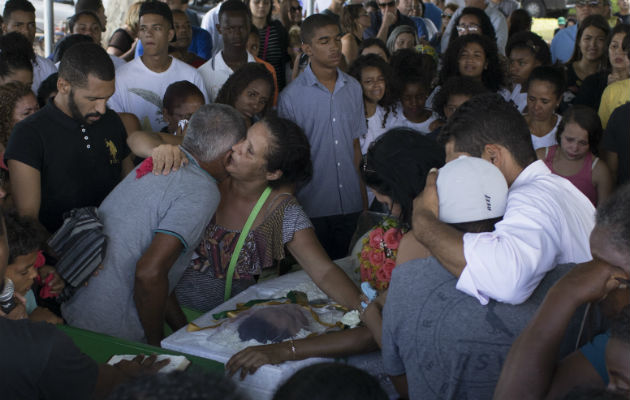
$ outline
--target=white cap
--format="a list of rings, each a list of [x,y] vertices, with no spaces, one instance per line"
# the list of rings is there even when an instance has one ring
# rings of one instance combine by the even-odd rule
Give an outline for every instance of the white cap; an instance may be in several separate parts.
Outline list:
[[[439,219],[446,223],[459,223],[479,221],[503,216],[506,206],[508,189],[506,181],[500,170],[488,161],[475,157],[461,156],[457,159],[449,162],[440,169],[436,183],[439,200]]]

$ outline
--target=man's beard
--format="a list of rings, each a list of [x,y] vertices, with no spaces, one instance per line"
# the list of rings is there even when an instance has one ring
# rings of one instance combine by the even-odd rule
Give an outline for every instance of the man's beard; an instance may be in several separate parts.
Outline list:
[[[82,115],[75,101],[73,89],[70,89],[68,104],[68,107],[71,112],[72,118],[76,120],[82,124],[93,124],[87,119],[90,117],[102,117],[102,114],[98,112],[91,113],[84,115]]]

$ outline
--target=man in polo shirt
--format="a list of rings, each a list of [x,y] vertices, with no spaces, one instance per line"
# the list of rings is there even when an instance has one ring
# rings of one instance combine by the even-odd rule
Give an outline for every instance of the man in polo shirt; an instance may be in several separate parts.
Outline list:
[[[417,29],[416,25],[412,19],[405,15],[401,14],[397,7],[399,3],[399,0],[377,0],[379,8],[379,12],[371,14],[371,26],[364,31],[364,38],[370,38],[375,37],[385,42],[393,29],[401,25],[407,25],[411,27],[415,30]]]
[[[222,50],[217,53],[214,57],[200,67],[197,71],[201,74],[210,101],[214,101],[220,89],[234,71],[246,64],[252,62],[262,63],[274,77],[275,89],[277,94],[277,81],[275,71],[271,65],[249,53],[246,48],[251,25],[249,8],[241,0],[229,0],[221,4],[219,12],[219,23],[216,29],[222,34],[221,38],[223,42]]]
[[[309,57],[310,63],[303,73],[281,92],[278,103],[278,112],[281,117],[292,120],[304,130],[310,142],[313,165],[313,179],[298,191],[298,199],[312,222],[319,241],[332,259],[345,257],[360,212],[367,207],[367,196],[358,172],[361,153],[359,138],[366,130],[361,88],[358,82],[338,68],[341,58],[340,30],[338,25],[332,17],[322,14],[314,14],[303,22],[301,31],[302,49]]]
[[[105,105],[114,90],[114,66],[106,51],[94,43],[83,43],[74,46],[65,53],[59,68],[58,93],[44,108],[16,125],[11,135],[5,155],[11,176],[12,194],[19,213],[37,218],[49,232],[54,232],[62,223],[62,214],[77,207],[98,206],[120,180],[133,166],[129,157],[130,151],[126,143],[126,132],[119,117]]]
[[[12,32],[18,32],[25,36],[32,44],[34,41],[36,32],[35,17],[35,7],[27,0],[10,0],[5,3],[3,14],[4,21],[2,25],[2,30],[4,34]],[[57,72],[53,62],[36,54],[36,59],[33,63],[33,82],[31,86],[32,90],[36,93],[43,80],[53,73]]]
[[[89,281],[89,285],[78,290],[71,299],[62,305],[62,316],[71,325],[135,341],[145,341],[152,345],[159,345],[163,337],[163,327],[166,320],[174,330],[181,328],[187,321],[177,302],[173,290],[189,263],[207,225],[214,214],[220,199],[217,183],[228,175],[225,169],[232,147],[246,135],[245,122],[240,113],[227,105],[213,104],[202,106],[191,118],[181,147],[190,165],[166,176],[151,173],[146,161],[124,179],[101,204],[99,212],[108,240],[103,269]]]

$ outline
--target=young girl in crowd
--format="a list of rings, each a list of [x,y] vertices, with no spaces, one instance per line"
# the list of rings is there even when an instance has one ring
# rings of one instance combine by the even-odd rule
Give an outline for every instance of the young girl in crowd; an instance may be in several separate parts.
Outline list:
[[[542,147],[548,147],[556,144],[556,132],[562,118],[556,111],[561,101],[565,85],[564,71],[559,68],[549,66],[535,68],[530,75],[526,85],[527,95],[527,112],[524,116],[530,130],[533,145],[535,150]]]
[[[302,14],[303,8],[300,3],[296,0],[281,1],[280,12],[280,20],[287,31],[291,29],[294,26],[300,26],[302,21]]]
[[[4,153],[10,135],[14,125],[37,111],[39,108],[37,100],[30,87],[20,82],[11,82],[0,86],[0,114],[0,152]],[[5,164],[2,160],[1,164]]]
[[[517,33],[509,38],[506,48],[506,55],[509,60],[509,76],[512,90],[505,100],[513,102],[520,112],[523,112],[527,104],[527,94],[525,86],[530,74],[535,67],[542,66],[546,66],[551,64],[551,55],[548,44],[538,35],[532,32],[526,31]]]
[[[466,7],[456,19],[451,30],[449,40],[448,46],[446,49],[442,49],[442,52],[446,52],[453,42],[459,37],[471,34],[482,35],[487,37],[496,44],[496,33],[491,21],[487,14],[481,9],[473,7]]]
[[[505,87],[505,76],[499,60],[496,43],[485,36],[479,35],[466,35],[456,39],[449,47],[443,57],[442,69],[440,72],[440,82],[444,82],[449,78],[455,76],[466,76],[481,82],[491,91],[496,92]]]
[[[606,164],[596,156],[599,143],[602,137],[602,127],[598,115],[591,107],[577,105],[568,109],[563,115],[562,122],[558,128],[556,138],[558,145],[538,149],[537,154],[553,172],[566,178],[588,197],[595,206],[606,200],[612,191],[613,185],[610,172]]]
[[[384,42],[377,38],[371,38],[363,40],[359,48],[359,55],[375,54],[378,55],[386,61],[389,62],[390,57],[391,55]]]
[[[285,64],[289,58],[287,50],[288,46],[288,33],[279,20],[272,20],[272,7],[271,0],[247,0],[246,3],[250,9],[252,16],[252,22],[258,29],[260,38],[259,49],[257,56],[272,65],[276,72],[279,92],[283,89],[286,83],[285,76]]]
[[[573,55],[566,65],[567,83],[568,92],[564,97],[564,102],[571,102],[578,93],[583,82],[587,77],[600,71],[606,67],[606,43],[610,30],[608,23],[605,18],[599,15],[591,15],[581,22],[577,33]]]
[[[52,284],[51,293],[59,293],[64,288],[64,284],[51,266],[44,266],[45,259],[40,253],[43,242],[41,234],[34,219],[18,216],[16,212],[4,213],[9,249],[9,256],[6,277],[13,282],[15,292],[26,299],[26,311],[31,321],[43,321],[56,324],[62,324],[63,320],[45,308],[37,306],[34,293],[31,288],[34,284],[35,279],[39,276],[45,277],[49,273],[54,274],[54,279],[46,284]]]
[[[413,28],[407,25],[401,25],[393,29],[387,40],[386,44],[390,54],[394,54],[397,50],[404,49],[410,49],[414,48],[419,42],[417,35],[417,31]]]
[[[428,96],[431,91],[431,83],[435,72],[435,64],[431,56],[417,53],[412,50],[399,50],[392,58],[392,65],[396,78],[396,92],[400,98],[400,102],[401,120],[399,125],[413,129],[423,134],[427,134],[436,129],[439,124],[437,117],[426,104]]]
[[[363,40],[363,33],[371,24],[370,16],[365,9],[362,4],[352,4],[344,6],[341,17],[341,23],[345,34],[341,37],[342,51],[347,65],[351,65],[358,56],[359,54],[359,48]]]
[[[256,63],[248,63],[232,74],[220,89],[215,102],[229,105],[237,109],[246,119],[249,125],[251,125],[266,115],[273,102],[274,84],[272,75],[262,64]]]
[[[437,138],[442,126],[460,106],[474,96],[480,94],[485,93],[489,90],[480,82],[468,77],[451,77],[440,87],[435,96],[433,103],[433,112],[439,116],[440,126],[435,129],[431,132],[430,137]]]
[[[630,25],[622,24],[618,24],[612,31],[609,37],[607,48],[608,49],[607,68],[589,76],[584,80],[580,89],[577,95],[573,101],[574,105],[579,104],[586,105],[598,110],[603,92],[608,85],[618,81],[630,78],[630,61],[623,49],[622,44],[624,39],[630,32]]]
[[[163,117],[168,125],[162,129],[162,132],[174,134],[182,134],[183,127],[178,130],[178,125],[180,121],[188,121],[194,112],[196,112],[205,102],[203,95],[197,86],[185,80],[172,83],[165,92],[163,99]]]
[[[375,54],[369,54],[364,56],[360,56],[350,67],[349,74],[359,81],[362,87],[365,113],[368,129],[365,135],[360,138],[362,154],[366,153],[370,144],[390,128],[395,126],[398,122],[398,116],[395,105],[395,98],[392,92],[391,67],[379,56]]]
[[[16,31],[0,36],[0,84],[12,82],[20,82],[30,87],[33,82],[33,68],[32,61],[36,59],[33,51],[32,46],[26,37]]]

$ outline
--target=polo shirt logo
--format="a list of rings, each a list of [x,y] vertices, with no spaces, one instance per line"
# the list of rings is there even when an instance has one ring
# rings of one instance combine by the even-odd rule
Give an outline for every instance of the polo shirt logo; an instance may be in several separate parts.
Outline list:
[[[110,160],[109,160],[111,165],[118,164],[120,163],[120,160],[118,160],[117,156],[118,151],[114,143],[110,140],[105,140],[105,145],[108,149],[110,154]]]

